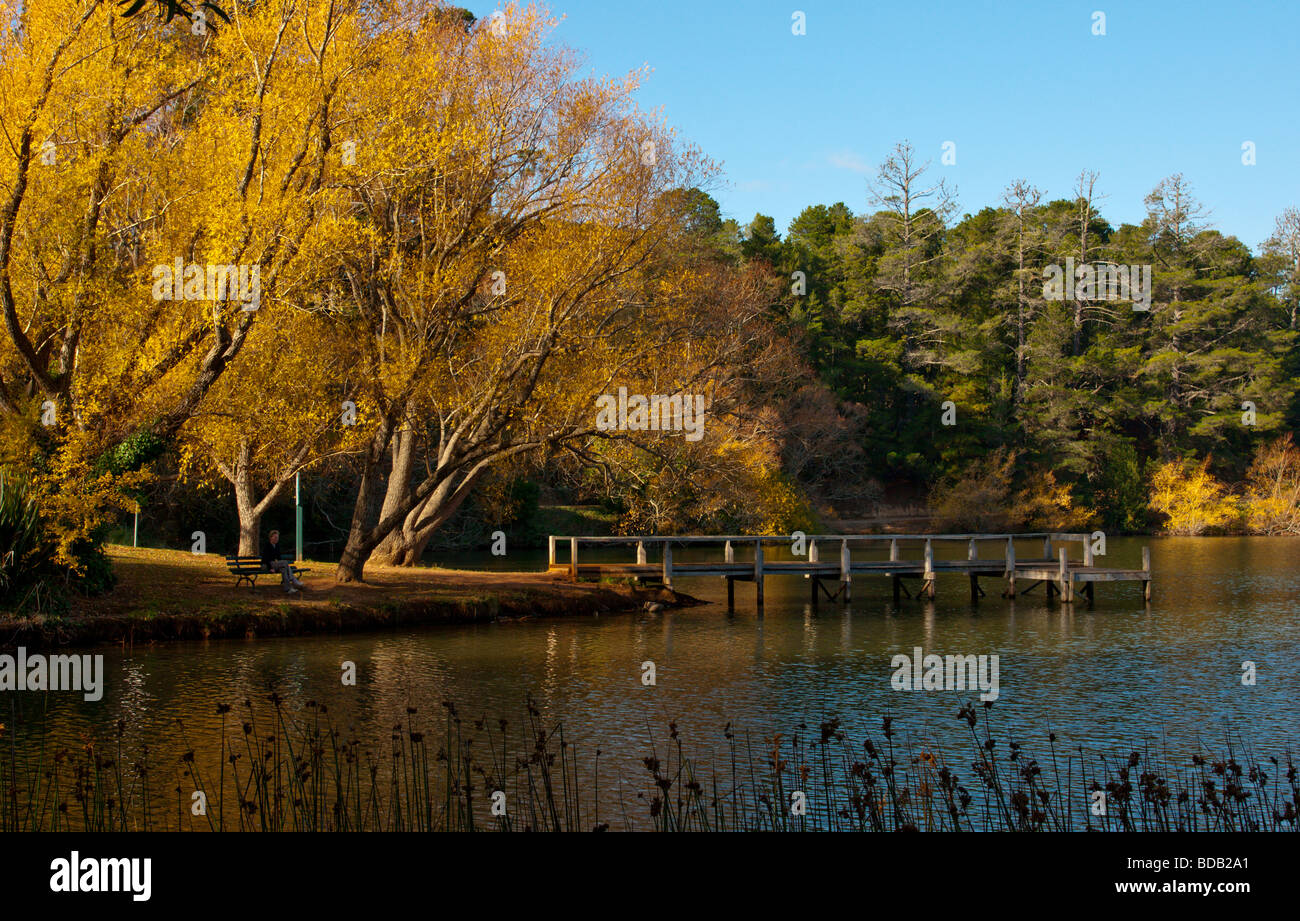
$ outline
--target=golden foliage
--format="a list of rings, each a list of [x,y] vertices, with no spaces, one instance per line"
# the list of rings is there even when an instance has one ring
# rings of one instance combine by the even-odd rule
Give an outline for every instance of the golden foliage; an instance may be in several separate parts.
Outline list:
[[[91,440],[75,434],[64,443],[45,468],[36,472],[32,480],[41,517],[56,545],[56,562],[71,572],[84,576],[85,550],[98,544],[101,530],[115,523],[121,513],[136,511],[137,505],[130,495],[150,482],[153,474],[146,468],[117,475],[96,470],[90,457]]]
[[[972,463],[959,474],[940,484],[931,496],[935,525],[940,531],[959,531],[992,532],[1026,530],[1076,531],[1087,527],[1093,518],[1093,510],[1076,506],[1070,485],[1057,483],[1053,471],[1031,471],[1025,475],[1026,486],[1015,489],[1017,453],[998,447],[985,459]]]
[[[1158,468],[1152,479],[1150,508],[1165,517],[1165,531],[1172,535],[1195,536],[1213,530],[1223,529],[1240,516],[1239,504],[1226,487],[1209,472],[1210,457],[1198,463],[1192,461],[1169,462]]]
[[[1247,474],[1243,501],[1247,528],[1251,533],[1269,535],[1300,534],[1300,450],[1295,445],[1289,432],[1281,438],[1260,448]]]

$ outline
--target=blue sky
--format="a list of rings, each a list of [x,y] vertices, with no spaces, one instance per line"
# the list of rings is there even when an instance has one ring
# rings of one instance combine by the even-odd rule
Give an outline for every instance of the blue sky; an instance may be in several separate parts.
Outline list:
[[[1300,204],[1300,3],[1290,0],[1215,3],[1101,0],[845,2],[550,0],[550,11],[563,18],[555,38],[581,52],[596,73],[622,74],[647,63],[652,69],[638,97],[723,167],[722,181],[713,191],[725,214],[746,223],[758,211],[774,216],[781,232],[805,205],[844,201],[857,213],[869,209],[867,181],[897,140],[907,139],[956,186],[962,213],[997,204],[1007,183],[1025,177],[1052,198],[1067,197],[1081,168],[1098,171],[1102,213],[1114,224],[1143,218],[1143,198],[1163,176],[1182,171],[1217,227],[1257,249],[1283,208]],[[806,15],[806,35],[792,35],[792,14],[798,9]],[[956,165],[940,165],[944,141],[956,143]],[[1256,144],[1256,166],[1242,165],[1242,143]],[[1092,35],[1095,10],[1106,13],[1105,36]],[[486,17],[498,4],[469,3],[474,13]]]

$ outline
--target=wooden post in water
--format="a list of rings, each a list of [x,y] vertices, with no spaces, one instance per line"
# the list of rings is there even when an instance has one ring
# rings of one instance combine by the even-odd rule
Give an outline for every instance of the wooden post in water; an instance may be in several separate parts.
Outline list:
[[[672,588],[672,553],[670,541],[666,540],[664,542],[662,572],[662,583],[667,588]]]
[[[818,597],[819,577],[815,572],[809,575],[811,586],[811,601],[814,605],[818,604]],[[810,564],[815,564],[819,562],[819,556],[816,541],[812,540],[809,544],[808,553],[808,560]]]
[[[978,575],[972,571],[969,575],[970,591],[970,599],[973,604],[978,602],[979,594]],[[978,558],[977,541],[973,538],[968,542],[968,560],[975,560]]]
[[[548,535],[548,568],[554,566],[556,562],[556,537],[553,535]]]
[[[923,578],[926,597],[930,600],[934,600],[937,594],[936,577],[933,567],[933,551],[932,542],[928,537],[925,542],[924,557],[924,571]]]
[[[578,539],[574,537],[570,539],[570,575],[573,582],[578,581]]]
[[[900,596],[901,588],[901,577],[895,573],[891,575],[894,606],[898,606],[901,600]],[[892,538],[890,544],[890,554],[889,558],[891,562],[895,562],[899,561],[899,550],[897,538]]]
[[[734,611],[734,584],[735,580],[732,575],[726,575],[728,606],[728,611]],[[725,541],[725,562],[729,564],[734,563],[734,550],[731,540]]]
[[[1144,546],[1142,551],[1143,571],[1148,575],[1143,584],[1143,592],[1144,602],[1150,602],[1152,594],[1151,591],[1151,581],[1150,577],[1151,569],[1150,552],[1148,546]]]
[[[844,603],[851,602],[851,587],[852,583],[851,572],[851,556],[848,541],[842,539],[840,551],[840,570],[841,592]]]
[[[1068,549],[1062,546],[1059,551],[1060,571],[1060,584],[1061,598],[1062,602],[1073,602],[1073,583],[1068,571]]]
[[[1084,539],[1084,566],[1091,568],[1095,566],[1095,560],[1093,544],[1090,535]],[[1095,602],[1095,581],[1089,581],[1083,584],[1083,591],[1090,605]]]
[[[1005,559],[1006,563],[1005,573],[1008,584],[1004,597],[1013,598],[1016,596],[1016,565],[1014,539],[1008,536],[1007,542]]]
[[[755,541],[755,549],[754,578],[756,586],[756,603],[759,608],[762,608],[764,601],[764,587],[763,566],[764,560],[762,543],[761,539]]]

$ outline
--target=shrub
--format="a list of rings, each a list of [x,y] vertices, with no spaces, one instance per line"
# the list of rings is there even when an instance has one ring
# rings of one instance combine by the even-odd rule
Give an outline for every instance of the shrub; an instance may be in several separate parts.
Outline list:
[[[1070,484],[1058,484],[1052,471],[1031,471],[1024,476],[1025,487],[1015,489],[1017,453],[999,447],[986,457],[973,461],[957,475],[942,482],[930,496],[937,526],[944,531],[1002,531],[1026,529],[1075,530],[1088,526],[1093,514],[1089,509],[1076,506]]]
[[[1101,526],[1120,531],[1135,531],[1146,527],[1148,512],[1148,499],[1137,452],[1129,440],[1115,437],[1103,439],[1095,456],[1096,471],[1088,498],[1097,510]]]
[[[1261,447],[1247,473],[1244,500],[1247,529],[1252,533],[1268,535],[1300,534],[1300,450],[1293,444],[1293,436],[1289,433],[1271,444]]]
[[[1238,518],[1241,513],[1237,502],[1228,492],[1227,488],[1209,472],[1210,457],[1200,462],[1169,462],[1159,467],[1153,477],[1150,507],[1153,511],[1165,517],[1165,529],[1170,535],[1195,536],[1211,530],[1221,529]]]
[[[54,561],[56,549],[46,532],[40,515],[35,494],[27,478],[15,475],[9,468],[0,468],[0,602],[7,606],[24,607],[45,581],[58,571]]]

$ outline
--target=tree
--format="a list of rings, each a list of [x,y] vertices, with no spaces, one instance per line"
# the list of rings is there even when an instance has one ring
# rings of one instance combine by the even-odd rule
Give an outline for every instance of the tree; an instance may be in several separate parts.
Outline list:
[[[1004,192],[1003,203],[1009,211],[1009,222],[1014,236],[1015,264],[1014,277],[1015,293],[1015,367],[1018,401],[1024,384],[1025,374],[1026,334],[1033,316],[1036,297],[1031,292],[1038,287],[1034,263],[1041,244],[1034,222],[1034,212],[1043,196],[1040,190],[1021,179],[1013,182]]]
[[[324,200],[334,118],[330,101],[356,72],[336,59],[340,44],[365,45],[357,29],[347,33],[335,8],[307,3],[230,4],[231,28],[216,32],[118,17],[101,0],[52,0],[1,18],[0,122],[15,144],[0,154],[0,176],[9,192],[0,208],[0,303],[6,334],[0,341],[0,414],[41,421],[33,463],[41,470],[46,502],[84,510],[84,521],[64,526],[93,543],[106,506],[125,497],[108,482],[156,459],[202,406],[214,385],[236,362],[263,309],[294,300],[316,283],[298,255]]]
[[[1261,447],[1247,472],[1244,502],[1247,528],[1253,533],[1270,535],[1287,534],[1293,535],[1300,534],[1300,449],[1296,448],[1292,434],[1288,433],[1275,441]]]
[[[1269,274],[1273,293],[1283,310],[1286,318],[1286,328],[1297,331],[1297,317],[1300,313],[1300,209],[1288,208],[1276,219],[1274,232],[1262,246],[1263,270]]]
[[[875,286],[891,300],[891,327],[904,338],[904,360],[909,371],[941,365],[955,318],[942,311],[942,241],[947,221],[956,210],[955,194],[944,181],[930,182],[926,175],[930,164],[919,162],[914,147],[907,141],[898,144],[879,169],[872,191],[874,204],[883,210],[876,216],[886,235],[887,248],[876,267]]]
[[[337,329],[317,315],[280,308],[269,308],[242,351],[240,362],[214,385],[204,406],[186,425],[181,434],[181,470],[203,475],[213,472],[232,486],[239,522],[238,555],[255,557],[260,551],[260,524],[264,515],[300,471],[331,456],[356,449],[355,426],[346,424],[348,405],[360,387],[351,370],[355,356],[348,351],[348,343],[338,341]]]
[[[481,25],[462,35],[429,20],[387,37],[392,65],[365,98],[350,100],[354,117],[367,123],[371,149],[362,168],[347,182],[353,206],[338,216],[345,240],[335,264],[356,311],[345,320],[364,345],[365,400],[373,411],[357,500],[338,575],[343,582],[362,578],[365,559],[400,528],[385,550],[391,560],[417,557],[422,541],[459,507],[484,471],[520,453],[548,449],[594,433],[592,388],[608,385],[626,360],[643,352],[633,320],[645,321],[654,291],[643,268],[679,228],[680,203],[664,193],[696,185],[704,172],[694,152],[676,149],[670,133],[637,113],[631,103],[636,77],[620,82],[575,78],[571,54],[547,44],[541,14],[511,9],[498,28]],[[407,453],[423,445],[425,462],[417,477],[405,478],[417,466]],[[396,454],[379,504],[383,459]]]

